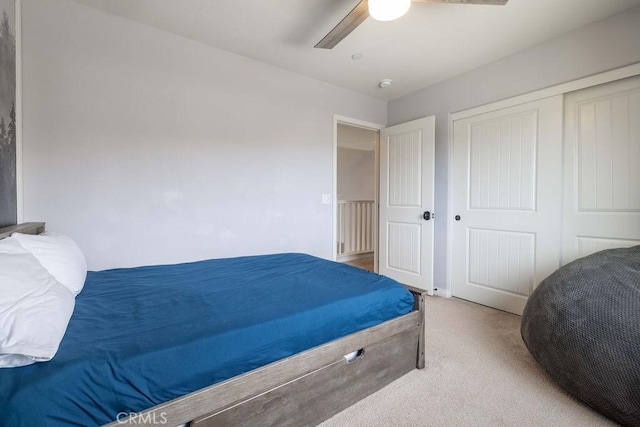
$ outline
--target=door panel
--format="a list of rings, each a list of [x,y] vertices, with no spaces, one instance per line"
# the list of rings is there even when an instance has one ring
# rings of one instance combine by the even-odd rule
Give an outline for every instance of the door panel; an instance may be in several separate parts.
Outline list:
[[[387,233],[388,237],[388,260],[387,267],[396,270],[419,275],[422,273],[421,268],[421,256],[422,252],[421,237],[421,226],[417,224],[413,224],[401,223],[389,221]]]
[[[413,129],[407,132],[395,134],[391,133],[387,135],[388,170],[388,205],[391,207],[416,207],[420,207],[422,203],[422,177],[423,173],[422,154],[422,129]]]
[[[536,149],[535,130],[537,119],[537,110],[474,123],[470,127],[471,134],[470,147],[470,208],[475,209],[533,210],[535,201],[535,157]]]
[[[433,219],[425,220],[422,215],[426,211],[433,212],[434,183],[434,116],[406,123],[381,130],[380,161],[380,228],[379,239],[380,243],[379,272],[395,279],[402,283],[432,291],[433,285]]]
[[[634,77],[567,94],[565,112],[565,163],[563,255],[563,264],[583,256],[608,248],[640,245],[640,191],[637,186],[640,181],[640,77]]]
[[[469,282],[475,285],[513,293],[520,295],[527,296],[531,293],[533,286],[534,253],[535,249],[535,234],[530,233],[510,232],[492,230],[468,229],[469,251]]]
[[[453,152],[452,215],[457,216],[452,225],[452,294],[456,296],[520,315],[528,297],[538,283],[559,267],[560,258],[562,97],[558,96],[453,121]]]
[[[640,240],[622,239],[591,238],[587,237],[577,237],[578,249],[577,257],[583,257],[603,250],[624,247],[630,247],[640,245]]]

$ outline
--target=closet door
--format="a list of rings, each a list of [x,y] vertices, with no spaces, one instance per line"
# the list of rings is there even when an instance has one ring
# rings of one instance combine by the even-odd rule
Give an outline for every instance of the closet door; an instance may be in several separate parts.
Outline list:
[[[561,236],[562,100],[562,96],[556,96],[453,121],[453,171],[452,194],[452,254],[451,285],[454,296],[517,314],[521,314],[528,297],[538,283],[559,267]]]
[[[563,230],[563,264],[604,249],[640,245],[640,76],[629,78],[567,94],[565,102],[564,199]]]

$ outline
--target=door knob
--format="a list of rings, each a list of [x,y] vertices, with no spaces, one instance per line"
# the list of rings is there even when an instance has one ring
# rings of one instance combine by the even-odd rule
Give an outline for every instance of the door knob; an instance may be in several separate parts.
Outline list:
[[[430,220],[432,215],[430,211],[425,211],[423,214],[423,219],[427,221]]]
[[[460,221],[461,218],[460,215],[456,215],[455,218],[456,221]]]

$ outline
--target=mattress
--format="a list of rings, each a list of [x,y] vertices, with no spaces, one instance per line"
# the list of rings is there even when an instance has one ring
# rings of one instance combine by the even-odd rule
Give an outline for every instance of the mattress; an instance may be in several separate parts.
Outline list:
[[[77,298],[75,310],[56,356],[52,361],[19,368],[0,369],[0,425],[14,426],[99,425],[114,421],[122,414],[137,412],[338,338],[410,312],[413,306],[413,297],[404,287],[391,279],[364,270],[302,254],[269,255],[211,260],[174,265],[142,267],[89,272],[84,289]]]

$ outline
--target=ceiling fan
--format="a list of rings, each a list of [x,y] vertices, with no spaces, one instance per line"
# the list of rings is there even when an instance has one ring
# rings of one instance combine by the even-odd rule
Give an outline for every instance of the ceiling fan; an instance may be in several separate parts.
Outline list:
[[[447,3],[485,5],[505,5],[509,0],[361,0],[323,39],[314,46],[315,48],[330,49],[334,47],[348,35],[368,17],[371,16],[378,20],[388,21],[399,18],[409,9],[411,2],[420,3]]]

